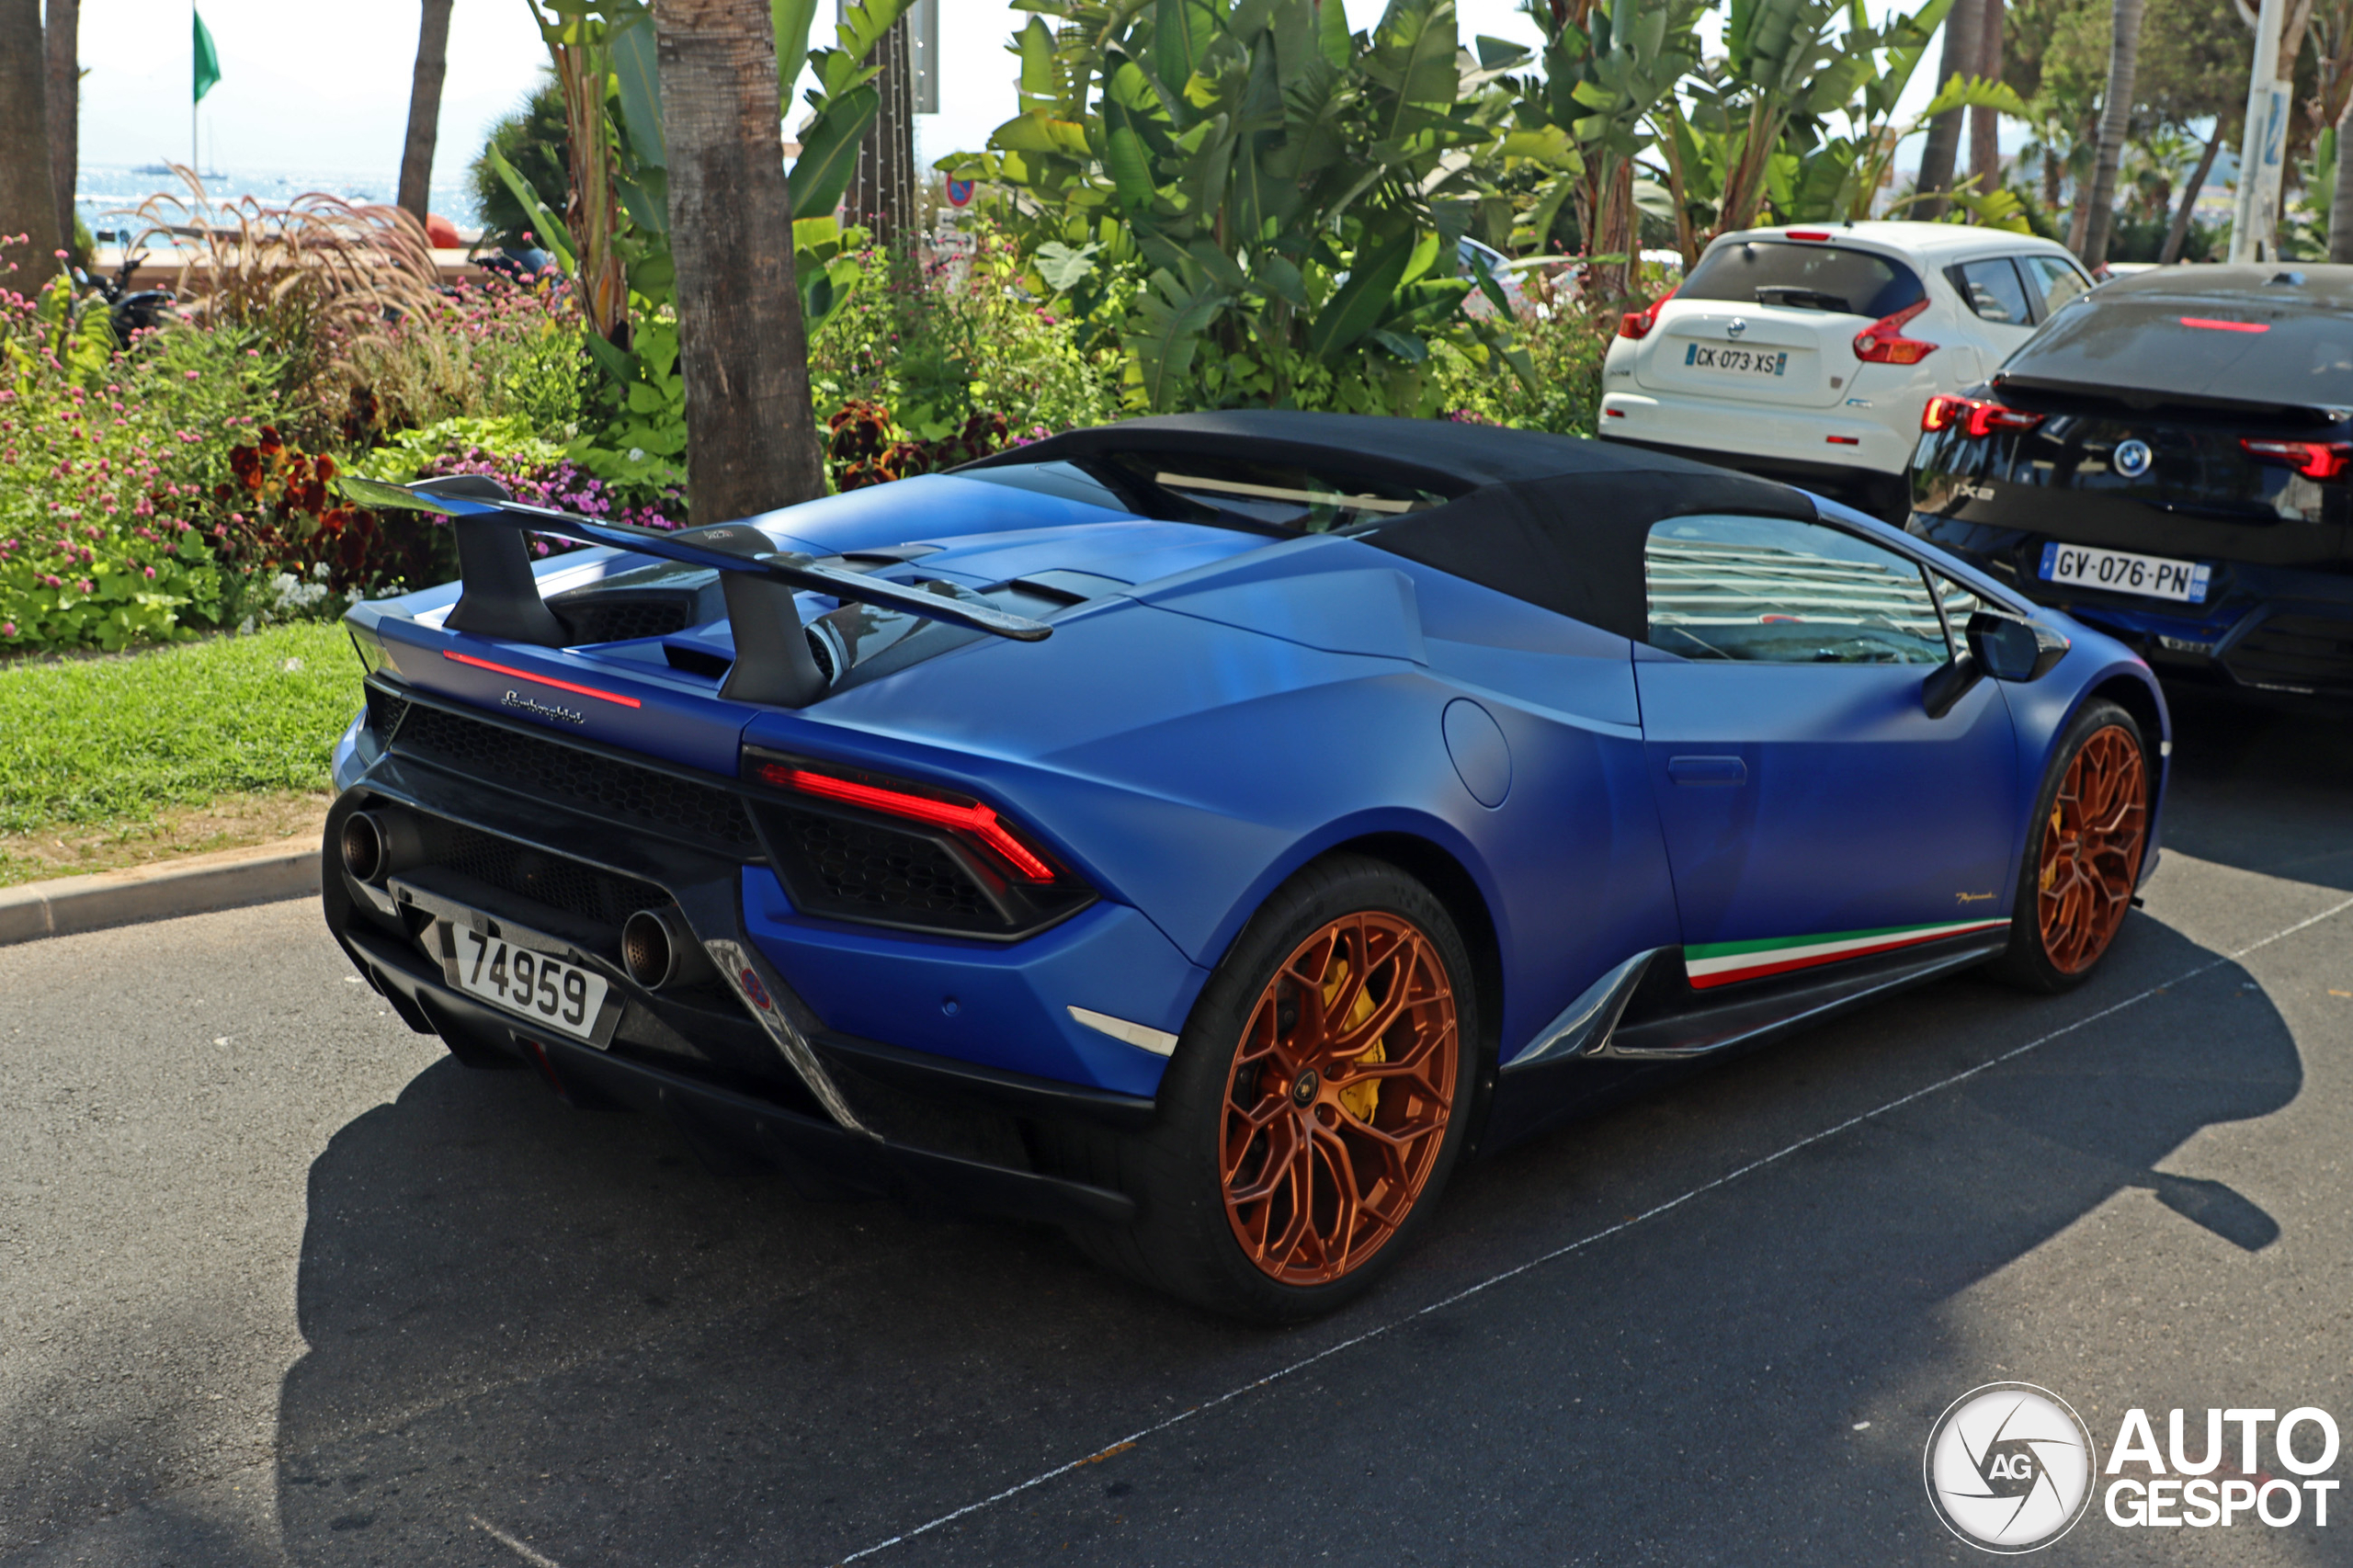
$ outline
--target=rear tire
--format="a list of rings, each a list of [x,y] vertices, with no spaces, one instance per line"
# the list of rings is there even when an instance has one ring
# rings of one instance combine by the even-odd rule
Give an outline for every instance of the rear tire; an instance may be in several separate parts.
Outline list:
[[[2104,957],[2120,928],[2138,882],[2147,839],[2150,772],[2140,724],[2124,708],[2105,699],[2094,699],[2070,723],[2042,783],[2014,896],[2010,945],[1987,971],[1994,979],[2029,992],[2055,994],[2083,983]]]
[[[1130,1193],[1141,1210],[1131,1224],[1073,1231],[1080,1248],[1108,1267],[1218,1312],[1265,1323],[1294,1322],[1332,1311],[1369,1289],[1423,1231],[1470,1133],[1478,1023],[1469,953],[1445,907],[1426,887],[1385,862],[1347,854],[1312,865],[1278,890],[1249,922],[1197,1000],[1159,1089],[1157,1124],[1144,1134],[1071,1130],[1065,1150],[1072,1174]]]

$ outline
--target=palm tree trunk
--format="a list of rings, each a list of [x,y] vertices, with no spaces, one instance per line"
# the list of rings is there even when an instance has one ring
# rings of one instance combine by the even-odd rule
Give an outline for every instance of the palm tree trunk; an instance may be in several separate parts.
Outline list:
[[[2336,160],[2330,214],[2327,256],[2332,263],[2353,263],[2353,99],[2349,99],[2336,127]]]
[[[2144,0],[2114,0],[2109,69],[2103,102],[2097,153],[2081,258],[2093,269],[2104,265],[2112,224],[2116,181],[2132,108]]]
[[[736,518],[813,498],[824,493],[822,460],[811,399],[804,324],[794,275],[791,217],[783,165],[774,34],[767,0],[656,0],[654,14],[668,164],[668,202],[688,440],[690,510],[700,524]]]
[[[1998,138],[2000,111],[1985,105],[1970,110],[1970,168],[1978,194],[1988,194],[2001,187],[2001,158]],[[2005,0],[1982,0],[1980,63],[1973,74],[1990,81],[2000,82],[2004,74]]]
[[[51,177],[59,216],[61,244],[71,249],[74,238],[74,199],[78,175],[78,16],[80,0],[47,0],[45,35],[46,68],[45,98]]]
[[[419,42],[413,74],[412,97],[398,186],[397,205],[423,223],[428,214],[431,171],[435,154],[441,95],[446,75],[448,40],[453,0],[423,0]]]
[[[2219,117],[2214,131],[2208,141],[2197,168],[2182,193],[2159,258],[2160,265],[2169,265],[2177,261],[2188,233],[2197,203],[2223,141],[2223,125]]]
[[[60,211],[49,156],[43,34],[40,0],[0,0],[0,146],[13,150],[0,156],[0,236],[27,235],[28,250],[6,256],[22,269],[11,278],[9,287],[27,293],[54,270],[53,254],[63,244],[58,227]]]
[[[1952,110],[1931,119],[1924,145],[1915,193],[1930,198],[1915,205],[1907,215],[1929,221],[1941,217],[1949,204],[1936,196],[1951,187],[1965,110]],[[1972,76],[1982,73],[1984,0],[1955,0],[1944,22],[1945,35],[1941,62],[1934,90],[1940,93],[1955,75]]]
[[[870,62],[881,67],[874,83],[882,105],[861,142],[846,202],[846,220],[866,227],[880,245],[892,248],[910,240],[918,216],[913,133],[912,17],[903,16],[881,39]]]

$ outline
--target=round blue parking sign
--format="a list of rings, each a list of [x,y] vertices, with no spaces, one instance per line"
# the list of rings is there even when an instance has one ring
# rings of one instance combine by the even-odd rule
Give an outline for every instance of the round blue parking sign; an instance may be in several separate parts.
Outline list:
[[[949,203],[953,207],[961,208],[970,204],[974,193],[975,182],[970,179],[949,178],[946,183],[946,193]]]

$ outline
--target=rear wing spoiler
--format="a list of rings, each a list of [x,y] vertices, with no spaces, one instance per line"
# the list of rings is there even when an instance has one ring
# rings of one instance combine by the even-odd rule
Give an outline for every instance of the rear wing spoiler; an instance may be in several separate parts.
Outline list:
[[[775,551],[767,536],[746,525],[730,523],[671,532],[605,522],[517,501],[495,481],[483,476],[459,475],[400,484],[344,475],[337,483],[350,499],[373,507],[430,512],[450,517],[460,554],[461,595],[444,623],[455,631],[507,641],[563,647],[570,637],[540,594],[525,537],[534,531],[718,571],[737,653],[721,696],[785,708],[806,706],[828,686],[812,653],[793,595],[810,590],[1017,641],[1035,642],[1051,636],[1051,627],[951,593],[908,586],[817,564],[809,556]]]

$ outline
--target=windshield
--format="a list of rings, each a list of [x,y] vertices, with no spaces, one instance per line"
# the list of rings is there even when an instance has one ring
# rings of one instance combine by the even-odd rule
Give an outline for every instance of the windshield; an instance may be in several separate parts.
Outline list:
[[[1881,318],[1903,310],[1926,297],[1919,277],[1901,262],[1872,253],[1824,244],[1759,240],[1715,247],[1703,257],[1677,294],[1677,299],[1773,305]]]

